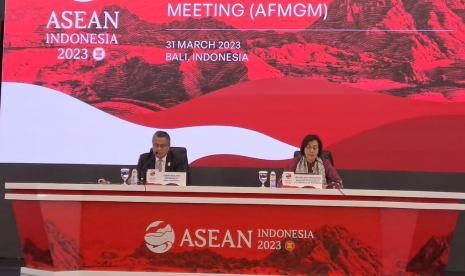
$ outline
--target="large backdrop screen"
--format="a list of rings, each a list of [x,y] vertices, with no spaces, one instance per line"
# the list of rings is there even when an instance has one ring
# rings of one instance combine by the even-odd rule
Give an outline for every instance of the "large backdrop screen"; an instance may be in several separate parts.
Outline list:
[[[452,172],[465,172],[465,138],[465,5],[461,1],[375,0],[205,1],[48,0],[6,0],[0,132],[0,163],[95,164],[135,164],[139,154],[149,149],[153,132],[158,129],[168,130],[172,137],[172,146],[187,146],[190,163],[195,166],[278,166],[291,157],[306,133],[317,133],[323,138],[325,148],[332,150],[338,168],[353,170],[398,170]]]

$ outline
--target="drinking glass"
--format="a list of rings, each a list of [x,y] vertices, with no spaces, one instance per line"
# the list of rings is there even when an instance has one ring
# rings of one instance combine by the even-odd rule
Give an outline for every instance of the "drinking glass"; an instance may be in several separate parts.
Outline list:
[[[129,177],[130,169],[128,168],[121,168],[121,177],[123,180],[124,181],[123,184],[127,184],[127,180]]]
[[[264,185],[267,180],[268,176],[268,171],[260,171],[258,172],[259,176],[259,180],[261,183],[261,187],[265,187]]]

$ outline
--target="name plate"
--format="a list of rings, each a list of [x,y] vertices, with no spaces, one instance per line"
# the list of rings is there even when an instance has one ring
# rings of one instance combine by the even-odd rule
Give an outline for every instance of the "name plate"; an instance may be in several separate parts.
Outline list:
[[[282,177],[282,181],[283,185],[287,186],[306,187],[313,187],[317,189],[323,189],[323,180],[321,175],[311,174],[297,174],[293,172],[288,172],[284,171]]]
[[[146,182],[149,184],[159,184],[163,185],[170,184],[174,184],[180,186],[186,186],[186,172],[159,172],[154,169],[148,169],[147,172],[146,178]]]

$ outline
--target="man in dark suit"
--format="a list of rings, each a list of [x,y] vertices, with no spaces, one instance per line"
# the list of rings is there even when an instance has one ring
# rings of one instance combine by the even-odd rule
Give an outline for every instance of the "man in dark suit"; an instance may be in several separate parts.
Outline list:
[[[154,169],[161,172],[188,172],[188,165],[187,156],[185,148],[170,148],[170,137],[168,133],[164,131],[158,131],[153,135],[152,142],[152,147],[149,152],[140,155],[137,168],[139,179],[144,183],[146,176],[147,169]]]

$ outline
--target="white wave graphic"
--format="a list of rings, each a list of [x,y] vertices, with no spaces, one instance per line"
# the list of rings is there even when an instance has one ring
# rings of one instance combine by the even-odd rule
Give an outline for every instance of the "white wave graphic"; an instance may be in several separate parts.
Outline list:
[[[98,164],[121,165],[136,164],[140,154],[149,150],[153,133],[159,129],[146,127],[128,122],[108,114],[61,92],[30,84],[3,82],[0,119],[0,163],[39,163],[62,164]],[[172,129],[168,129],[172,142],[172,146],[185,146],[188,150],[188,157],[190,162],[206,156],[218,154],[232,154],[268,160],[279,160],[291,158],[296,148],[258,132],[242,128],[225,126],[201,126]]]

